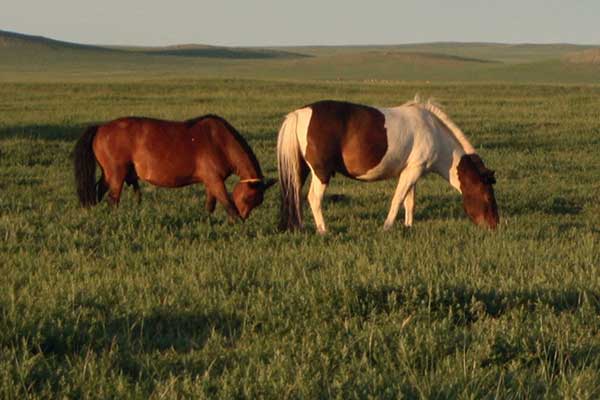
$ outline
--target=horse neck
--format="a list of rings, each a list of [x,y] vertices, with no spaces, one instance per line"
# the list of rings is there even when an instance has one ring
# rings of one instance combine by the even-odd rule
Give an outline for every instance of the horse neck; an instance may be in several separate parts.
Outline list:
[[[438,138],[437,142],[440,148],[438,150],[438,157],[434,167],[436,172],[449,182],[450,185],[458,191],[462,193],[458,176],[458,165],[462,157],[466,152],[458,142],[453,138],[452,133],[445,127],[440,126],[437,130]]]
[[[228,147],[227,155],[233,171],[240,179],[262,179],[262,173],[260,167],[256,158],[250,147],[246,143],[239,140],[234,140],[234,144]]]

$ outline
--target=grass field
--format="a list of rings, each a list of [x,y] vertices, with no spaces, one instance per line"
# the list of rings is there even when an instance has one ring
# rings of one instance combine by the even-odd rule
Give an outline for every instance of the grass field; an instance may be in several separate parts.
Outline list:
[[[96,70],[82,69],[76,80],[40,72],[23,75],[6,63],[0,90],[0,398],[449,398],[596,398],[600,396],[600,118],[600,86],[584,84],[397,82],[290,80],[181,77],[177,74],[156,76],[139,65],[136,77],[99,77]],[[381,230],[396,182],[364,184],[337,177],[332,182],[323,211],[331,233],[317,237],[306,207],[309,230],[299,233],[277,232],[278,187],[267,193],[265,203],[243,224],[229,224],[221,207],[210,219],[204,210],[202,187],[167,190],[143,186],[143,204],[137,206],[127,188],[118,211],[111,211],[105,203],[86,211],[77,206],[69,154],[85,125],[125,115],[183,119],[211,112],[224,116],[248,138],[268,177],[276,177],[274,146],[279,125],[286,112],[317,99],[332,98],[385,106],[398,105],[418,94],[435,97],[469,137],[498,178],[496,190],[501,217],[501,228],[492,233],[474,227],[463,214],[459,195],[438,177],[427,177],[418,184],[415,227]],[[289,73],[300,77],[301,69]]]

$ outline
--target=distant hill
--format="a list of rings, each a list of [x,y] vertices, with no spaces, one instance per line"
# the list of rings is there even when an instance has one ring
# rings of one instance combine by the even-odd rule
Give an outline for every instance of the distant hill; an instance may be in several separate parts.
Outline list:
[[[367,58],[378,58],[387,62],[406,62],[411,63],[455,65],[469,63],[495,63],[495,61],[440,53],[421,51],[410,51],[402,50],[395,47],[387,49],[376,49],[372,50],[368,49],[362,52],[352,53],[338,54],[334,56],[341,60],[346,60],[349,62],[354,62],[363,60]]]
[[[444,42],[396,45],[342,46],[250,47],[224,47],[201,44],[186,44],[158,47],[85,45],[18,33],[0,31],[0,81],[12,81],[83,80],[87,81],[164,79],[225,78],[305,80],[421,81],[456,82],[489,82],[600,83],[600,47],[565,44],[521,44]]]
[[[111,50],[100,46],[86,45],[62,41],[52,39],[41,36],[36,36],[23,34],[0,30],[0,51],[13,50],[34,50],[38,51],[43,49],[48,50],[61,50],[70,49],[100,51],[109,51]]]
[[[144,53],[155,55],[190,57],[222,58],[233,59],[263,59],[286,58],[297,58],[310,57],[307,55],[286,51],[262,48],[236,48],[199,45],[184,45],[182,46],[172,46],[161,48],[156,48],[144,51]]]
[[[558,59],[567,54],[595,48],[599,46],[564,44],[515,44],[493,43],[463,42],[433,42],[429,43],[422,43],[397,45],[347,46],[334,46],[286,47],[285,50],[296,51],[313,55],[352,53],[360,53],[368,50],[393,51],[447,55],[471,59],[484,60],[507,63],[518,63],[542,61],[553,59]]]
[[[161,47],[136,47],[114,46],[88,45],[79,44],[51,39],[45,37],[28,35],[0,30],[0,52],[32,52],[47,51],[54,52],[67,51],[71,52],[79,50],[87,52],[91,51],[104,53],[109,52],[129,53],[170,56],[236,59],[265,59],[306,57],[308,55],[281,50],[262,48],[244,48],[224,47],[194,44],[180,45]]]

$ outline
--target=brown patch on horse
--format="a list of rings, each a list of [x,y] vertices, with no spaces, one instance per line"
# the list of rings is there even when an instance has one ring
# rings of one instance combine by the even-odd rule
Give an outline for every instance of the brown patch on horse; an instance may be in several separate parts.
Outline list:
[[[312,167],[315,173],[322,182],[327,183],[332,175],[337,172],[353,178],[363,175],[378,164],[384,156],[388,147],[385,123],[385,116],[378,110],[371,107],[344,102],[334,101],[321,101],[308,106],[313,110],[307,133],[307,145],[305,159]]]
[[[463,206],[465,211],[474,223],[478,225],[486,225],[494,230],[499,222],[499,217],[493,187],[496,181],[494,175],[494,171],[488,169],[484,164],[481,158],[476,154],[467,154],[462,156],[457,168],[458,176],[463,197]]]

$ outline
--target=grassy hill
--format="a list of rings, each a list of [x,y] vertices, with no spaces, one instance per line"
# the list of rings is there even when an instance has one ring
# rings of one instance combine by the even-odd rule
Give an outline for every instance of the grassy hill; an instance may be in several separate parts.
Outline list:
[[[188,74],[195,68],[207,68],[217,71],[222,70],[224,61],[247,60],[287,59],[307,56],[280,50],[256,48],[234,48],[200,45],[175,46],[150,48],[83,45],[50,39],[43,37],[0,31],[0,80],[78,79],[83,78],[95,79],[104,76],[118,77],[126,75],[130,77],[146,73],[155,73],[159,76],[171,71],[182,74]]]
[[[566,44],[515,44],[493,43],[461,42],[433,42],[431,43],[423,43],[381,46],[337,46],[287,47],[283,49],[299,51],[306,54],[315,55],[350,53],[361,53],[369,50],[429,53],[455,56],[465,58],[501,62],[508,64],[539,61],[551,59],[557,59],[566,54],[598,47],[593,46]]]
[[[205,45],[190,44],[186,45],[180,45],[161,47],[154,47],[142,49],[132,48],[132,51],[150,55],[159,55],[185,57],[199,57],[212,58],[235,59],[276,59],[301,58],[309,56],[291,51],[286,51],[274,49],[258,48],[222,47]]]
[[[598,47],[564,44],[551,44],[447,43],[433,43],[384,46],[310,46],[271,48],[247,47],[220,47],[197,44],[157,47],[91,46],[59,41],[46,38],[0,31],[0,81],[81,80],[136,80],[174,78],[232,78],[302,80],[435,81],[495,81],[559,83],[600,83],[600,64],[596,62]]]
[[[0,30],[0,51],[6,51],[6,50],[14,52],[22,51],[41,50],[52,50],[57,51],[70,49],[100,51],[104,51],[108,50],[98,46],[80,44],[56,40],[40,36],[35,36]]]
[[[198,44],[193,44],[158,47],[135,47],[87,45],[55,40],[39,36],[28,35],[0,30],[0,54],[7,57],[17,54],[36,54],[39,58],[50,54],[65,53],[71,55],[78,52],[88,56],[92,53],[98,53],[104,56],[133,56],[137,57],[141,55],[162,55],[188,57],[225,58],[238,59],[257,59],[307,57],[306,55],[279,50],[256,48],[238,48],[213,46]]]

